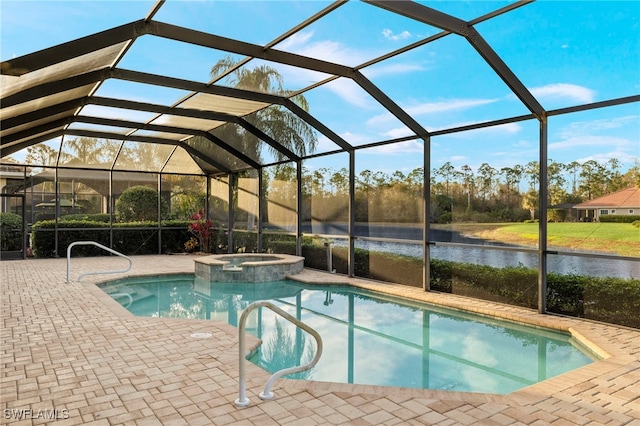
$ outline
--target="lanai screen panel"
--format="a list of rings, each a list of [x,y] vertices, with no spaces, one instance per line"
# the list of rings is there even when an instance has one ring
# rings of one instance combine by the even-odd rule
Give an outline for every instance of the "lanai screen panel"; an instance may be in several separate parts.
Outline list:
[[[31,129],[31,128],[43,126],[48,123],[55,122],[59,120],[64,119],[72,115],[76,108],[67,110],[60,113],[47,116],[40,119],[32,120],[26,120],[21,122],[23,123],[9,128],[9,129],[0,128],[0,138],[3,138],[7,135],[12,134],[16,134],[22,131]],[[61,129],[65,126],[57,126],[56,129]],[[3,143],[3,148],[5,145]]]
[[[331,74],[261,59],[254,59],[244,64],[236,64],[240,66],[224,78],[216,81],[216,85],[222,85],[242,89],[278,95],[290,94],[301,90],[313,84],[319,83],[334,76]],[[273,72],[274,70],[283,80],[279,82],[273,75],[269,80],[253,78],[263,74],[268,74]],[[271,84],[265,84],[268,80]]]
[[[203,131],[207,131],[224,124],[225,122],[221,121],[204,119],[173,115],[168,114],[164,114],[150,121],[153,124],[172,126]]]
[[[114,169],[125,170],[150,171],[159,172],[169,157],[174,147],[169,145],[146,143],[126,141],[123,145],[114,165]]]
[[[119,43],[114,45],[49,66],[31,71],[22,69],[13,69],[3,70],[3,73],[15,71],[21,73],[20,77],[3,74],[0,79],[3,98],[10,96],[18,92],[32,87],[65,79],[108,67],[112,65],[127,43]]]
[[[213,163],[207,159],[212,159],[216,162],[212,165],[217,169],[226,172],[233,170],[244,170],[252,167],[224,148],[225,144],[222,142],[217,142],[204,136],[196,136],[184,141],[185,144],[203,155],[200,160],[211,163]]]
[[[149,35],[145,35],[136,39],[126,56],[118,65],[120,68],[204,83],[210,81],[210,69],[217,60],[225,55],[225,52],[175,40]],[[211,58],[210,62],[201,60],[203,58]]]
[[[250,1],[197,2],[168,1],[162,6],[153,19],[163,22],[246,42],[263,45],[272,41],[301,22],[313,16],[332,2],[324,1],[299,2],[277,1],[272,2]],[[260,31],[255,30],[260,27]]]
[[[167,173],[192,174],[203,174],[202,170],[195,161],[183,147],[176,147],[171,156],[162,170],[162,172]]]
[[[53,94],[40,97],[33,97],[22,102],[11,104],[8,99],[2,98],[3,106],[0,112],[0,119],[4,120],[10,118],[16,117],[21,115],[51,106],[55,106],[64,102],[85,97],[90,93],[95,84],[90,84],[84,86],[59,92]]]
[[[305,92],[305,96],[309,102],[311,114],[352,146],[358,146],[414,134],[409,128],[362,88],[352,80],[347,78],[339,78]],[[350,118],[345,121],[344,116]]]
[[[558,3],[545,1],[532,3],[506,14],[477,25],[477,29],[482,33],[493,48],[511,68],[544,107],[548,110],[590,103],[608,99],[637,95],[640,82],[640,49],[638,23],[638,2],[617,1],[575,2],[562,3],[562,13],[558,12]],[[551,28],[554,36],[553,40],[548,37]],[[539,26],[543,18],[545,27]]]
[[[122,145],[122,140],[73,136],[65,136],[62,143],[59,166],[99,169],[103,169],[110,170],[117,155]]]
[[[104,81],[94,95],[102,97],[122,100],[139,101],[152,104],[170,107],[191,93],[191,92],[174,88],[155,85],[155,84],[130,81],[117,78],[111,78]]]
[[[269,104],[242,99],[203,93],[200,93],[179,104],[179,107],[197,109],[207,111],[219,112],[236,116],[242,116],[268,106]]]

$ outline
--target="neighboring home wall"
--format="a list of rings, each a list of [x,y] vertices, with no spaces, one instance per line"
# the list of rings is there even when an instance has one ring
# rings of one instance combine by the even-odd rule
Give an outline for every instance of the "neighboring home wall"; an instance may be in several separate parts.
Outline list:
[[[578,210],[578,216],[580,221],[599,221],[601,215],[640,215],[640,188],[629,188],[601,197],[582,203],[575,205],[574,208]]]

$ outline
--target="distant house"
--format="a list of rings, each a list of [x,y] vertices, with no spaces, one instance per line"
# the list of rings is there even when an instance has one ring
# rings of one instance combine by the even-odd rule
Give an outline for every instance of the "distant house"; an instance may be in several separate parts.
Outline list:
[[[599,221],[601,216],[606,215],[640,215],[640,188],[632,187],[572,206],[578,211],[578,217],[580,221]]]

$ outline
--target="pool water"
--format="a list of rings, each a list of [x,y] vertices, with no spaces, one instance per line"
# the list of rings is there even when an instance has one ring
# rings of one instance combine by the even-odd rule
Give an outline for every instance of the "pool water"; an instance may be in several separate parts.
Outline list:
[[[309,370],[289,377],[322,381],[458,391],[506,394],[593,362],[597,358],[582,348],[567,334],[523,325],[378,294],[351,287],[327,285],[304,285],[291,281],[280,281],[268,283],[211,283],[200,280],[191,275],[134,278],[102,284],[102,288],[135,315],[143,316],[221,320],[237,327],[242,310],[256,300],[268,300],[318,331],[323,341],[324,351],[318,364]],[[260,307],[249,316],[247,331],[262,339],[263,344],[249,360],[272,373],[284,368],[305,364],[313,358],[316,340],[267,308]]]

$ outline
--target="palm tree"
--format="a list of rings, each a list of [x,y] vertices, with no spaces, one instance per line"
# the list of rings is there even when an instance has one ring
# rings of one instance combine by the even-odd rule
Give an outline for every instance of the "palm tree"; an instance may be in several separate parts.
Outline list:
[[[288,109],[279,105],[273,105],[243,118],[286,148],[300,156],[314,152],[317,144],[317,135],[314,128]],[[215,78],[221,75],[224,83],[239,89],[268,93],[280,96],[290,96],[292,92],[284,88],[284,80],[277,70],[266,65],[250,68],[246,66],[238,66],[238,62],[229,55],[216,63],[211,69],[211,75]],[[258,137],[233,124],[227,124],[214,133],[223,140],[228,141],[254,159],[260,162],[260,151],[262,147]],[[309,105],[304,95],[296,95],[291,97],[292,101],[305,111],[309,111]],[[286,160],[285,156],[270,145],[269,150],[280,160]]]

